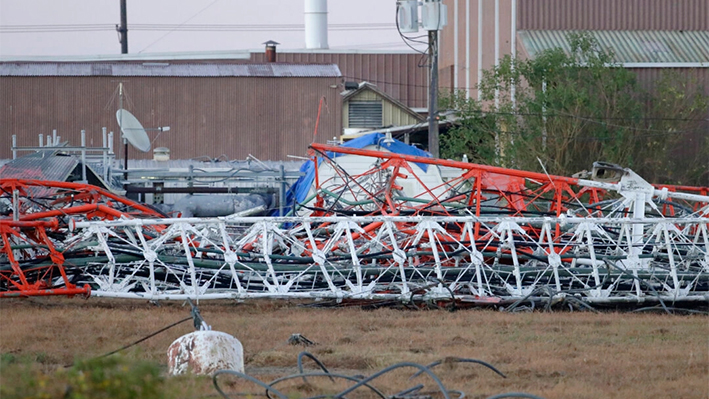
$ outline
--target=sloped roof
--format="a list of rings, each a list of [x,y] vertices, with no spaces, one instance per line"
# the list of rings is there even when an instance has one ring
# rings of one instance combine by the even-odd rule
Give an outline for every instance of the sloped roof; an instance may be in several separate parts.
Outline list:
[[[129,63],[60,63],[9,62],[0,64],[0,76],[144,76],[167,77],[342,77],[338,66],[334,64],[291,64],[277,63],[255,64],[173,64],[161,62]]]
[[[620,64],[648,63],[667,64],[690,64],[703,63],[705,67],[709,67],[709,31],[584,31],[596,39],[603,48],[610,50],[615,54],[614,61]],[[570,33],[580,31],[560,30],[543,30],[533,31],[519,31],[518,35],[530,57],[534,57],[543,51],[559,47],[570,53],[570,45],[566,35]]]
[[[38,180],[57,181],[65,181],[79,163],[78,158],[71,156],[62,156],[57,149],[52,149],[29,154],[11,161],[4,165],[0,170],[0,178],[34,179]]]
[[[358,89],[349,90],[342,93],[342,99],[343,103],[347,101],[353,97],[357,94],[366,90],[372,91],[383,98],[392,103],[416,119],[417,120],[422,121],[426,119],[401,102],[382,91],[375,85],[368,82],[360,82]]]
[[[10,178],[52,181],[71,181],[70,177],[75,174],[81,175],[81,161],[79,157],[70,155],[64,152],[61,146],[59,147],[47,147],[48,149],[31,153],[10,161],[0,167],[0,178],[6,179]],[[89,183],[107,189],[110,187],[93,168],[88,164],[86,164],[86,177]],[[35,187],[32,192],[38,196],[49,195],[54,189]]]

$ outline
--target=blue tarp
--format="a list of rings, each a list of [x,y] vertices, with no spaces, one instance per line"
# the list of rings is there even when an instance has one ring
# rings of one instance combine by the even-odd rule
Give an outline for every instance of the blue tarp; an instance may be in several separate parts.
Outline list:
[[[431,157],[430,153],[396,140],[392,143],[384,143],[385,134],[375,132],[349,141],[341,145],[342,147],[357,148],[364,148],[371,145],[375,145],[379,144],[380,147],[394,153],[426,157]],[[286,193],[286,200],[285,213],[290,212],[296,204],[304,201],[313,184],[315,173],[314,162],[311,160],[305,162],[301,167],[299,172],[304,173]],[[427,164],[415,163],[419,168],[426,172],[428,168]],[[339,154],[327,153],[328,157],[332,158],[347,154]],[[273,215],[278,215],[278,210],[275,210]],[[321,158],[318,158],[318,163],[322,162]]]

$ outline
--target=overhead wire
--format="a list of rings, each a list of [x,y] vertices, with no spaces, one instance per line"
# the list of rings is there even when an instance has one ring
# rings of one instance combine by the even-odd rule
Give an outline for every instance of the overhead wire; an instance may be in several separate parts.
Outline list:
[[[139,54],[146,50],[172,33],[177,29],[198,16],[218,2],[220,0],[214,0],[209,4],[180,24],[155,40],[138,52]]]
[[[305,24],[184,24],[129,24],[128,29],[132,31],[171,31],[179,30],[185,32],[252,32],[305,31]],[[32,33],[55,32],[115,31],[115,25],[111,24],[48,24],[46,25],[6,25],[0,26],[0,33]],[[328,24],[328,30],[333,31],[384,30],[395,30],[396,26],[390,23],[351,23],[347,24]],[[201,11],[190,18],[195,18]]]
[[[409,41],[423,44],[428,45],[428,42],[424,42],[416,39],[417,38],[410,38],[402,33],[400,28],[398,15],[399,15],[400,6],[397,2],[395,18],[396,24],[396,29],[399,35],[407,46],[416,52],[425,55],[429,54],[420,50],[414,47],[407,42]]]

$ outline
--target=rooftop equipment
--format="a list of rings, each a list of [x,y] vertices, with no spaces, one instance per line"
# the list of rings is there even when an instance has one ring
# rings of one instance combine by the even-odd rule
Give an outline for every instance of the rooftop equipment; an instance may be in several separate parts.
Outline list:
[[[135,116],[125,109],[119,109],[116,113],[117,120],[123,134],[123,138],[134,147],[142,152],[147,152],[150,150],[151,146],[150,140],[144,128]]]
[[[327,0],[305,0],[304,8],[305,20],[305,43],[307,49],[329,49],[327,38]]]

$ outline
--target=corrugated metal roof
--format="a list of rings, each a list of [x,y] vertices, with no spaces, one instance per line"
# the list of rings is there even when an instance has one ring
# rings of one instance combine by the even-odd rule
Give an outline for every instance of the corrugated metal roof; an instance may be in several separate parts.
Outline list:
[[[5,62],[116,62],[130,61],[155,62],[186,61],[209,60],[233,61],[251,59],[254,54],[264,54],[264,47],[251,49],[239,50],[209,51],[181,52],[147,53],[82,55],[54,55],[44,56],[22,55],[0,55],[0,63]],[[287,49],[277,48],[277,54],[291,54],[295,53],[303,54],[350,55],[420,55],[411,49],[388,49],[384,50],[370,49],[349,49],[345,48],[337,49]]]
[[[618,63],[709,63],[709,31],[585,31],[593,36],[603,48],[610,50],[615,54],[614,61]],[[569,53],[570,47],[567,35],[576,31],[562,30],[538,30],[534,31],[519,31],[518,35],[530,56],[534,56],[545,50],[560,47]]]
[[[123,76],[168,77],[338,77],[343,76],[336,64],[287,64],[279,63],[257,64],[174,64],[159,62],[148,62],[144,63],[0,63],[0,76]]]
[[[517,30],[597,30],[692,31],[709,30],[709,1],[705,0],[525,0],[517,2]],[[505,21],[509,21],[509,8],[502,3],[500,8],[501,13],[502,29],[509,29],[504,26]],[[486,18],[493,18],[494,7],[486,8]]]
[[[0,168],[0,178],[34,179],[52,181],[66,181],[66,180],[79,162],[76,157],[70,156],[57,155],[58,150],[49,150],[47,151],[41,151],[21,157],[7,163]]]
[[[249,50],[226,50],[224,51],[213,51],[179,52],[117,54],[79,55],[54,55],[44,56],[22,55],[0,55],[0,62],[113,62],[136,61],[149,62],[154,61],[199,60],[248,60],[251,56]]]

